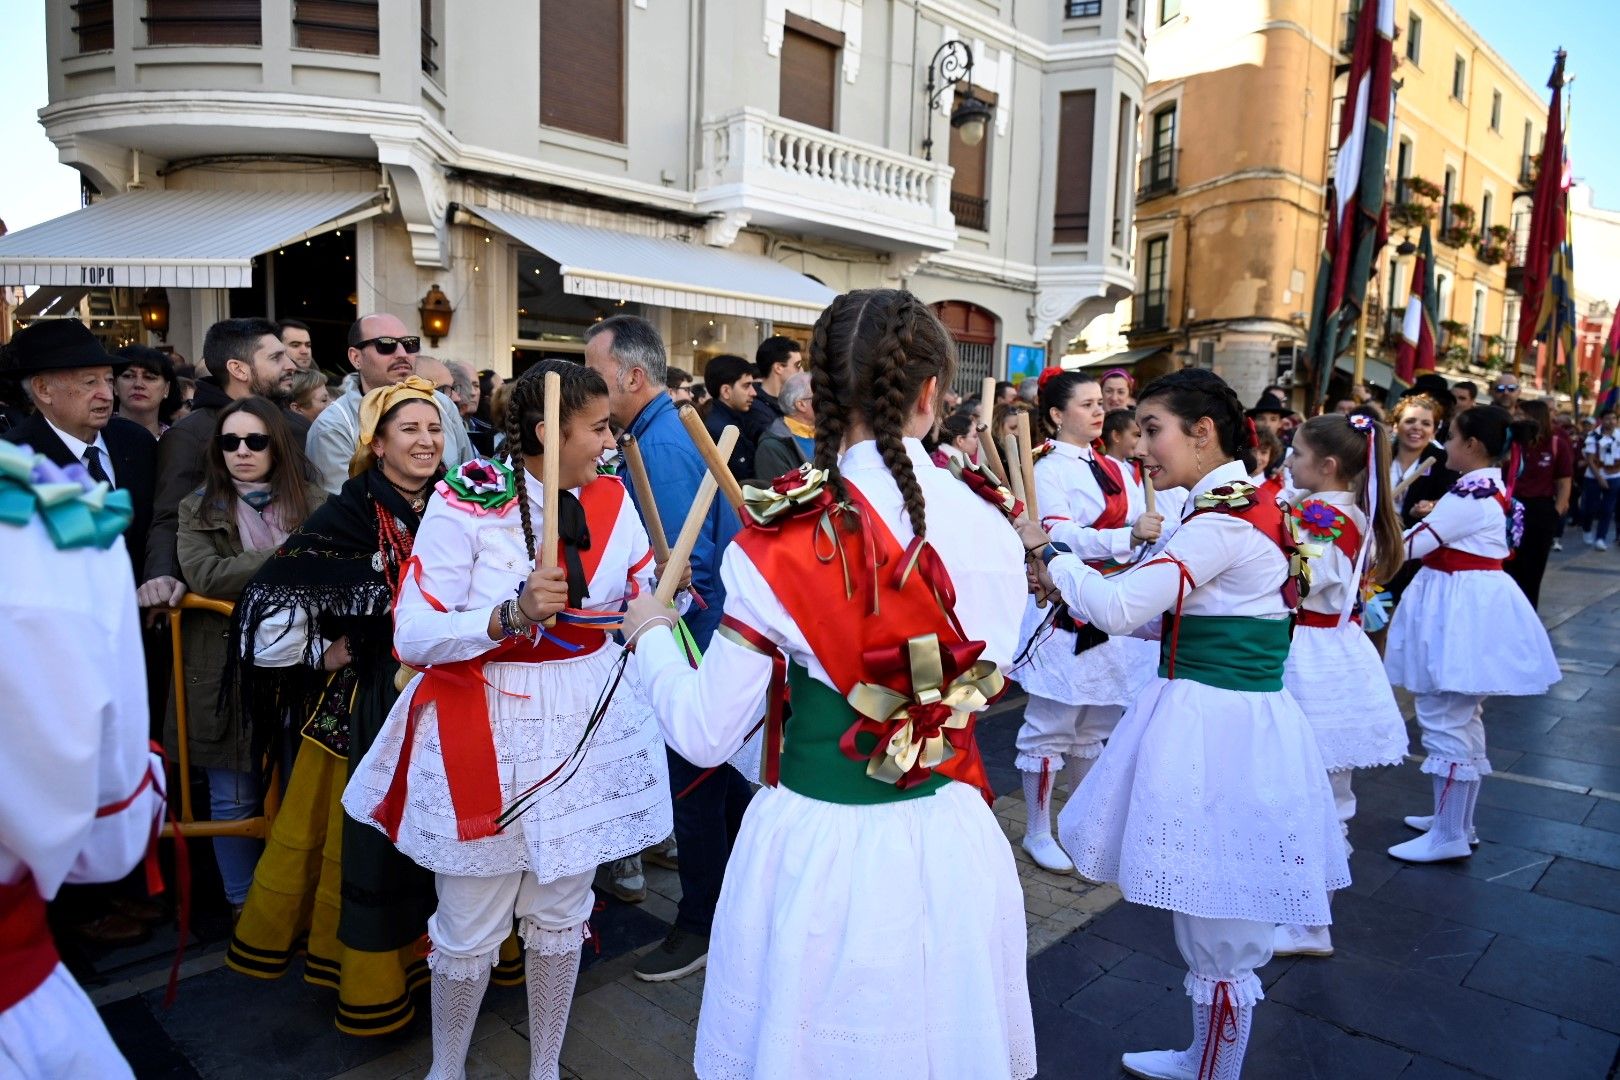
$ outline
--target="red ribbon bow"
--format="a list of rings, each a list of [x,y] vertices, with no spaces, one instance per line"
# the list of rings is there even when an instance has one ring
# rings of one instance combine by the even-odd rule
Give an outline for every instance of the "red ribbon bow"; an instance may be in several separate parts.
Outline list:
[[[856,740],[860,734],[871,734],[877,738],[875,753],[879,755],[897,729],[909,719],[918,740],[943,734],[946,742],[957,754],[970,755],[974,753],[973,724],[954,729],[944,728],[954,713],[948,705],[914,702],[906,707],[906,719],[876,720],[862,716],[846,730],[840,741],[840,751],[851,760],[866,760],[874,755],[858,750]],[[897,645],[863,651],[863,665],[872,681],[908,696],[914,695],[909,643],[902,642]],[[945,689],[976,662],[984,647],[981,641],[967,641],[954,644],[939,643],[942,677],[939,689]],[[897,788],[905,790],[927,781],[935,771],[918,763],[895,783]]]

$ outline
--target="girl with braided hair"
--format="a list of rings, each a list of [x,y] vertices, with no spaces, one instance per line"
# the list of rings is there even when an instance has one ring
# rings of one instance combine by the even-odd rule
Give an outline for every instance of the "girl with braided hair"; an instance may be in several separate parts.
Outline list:
[[[1071,553],[1043,550],[1048,572],[1075,615],[1108,634],[1124,634],[1162,618],[1159,673],[1122,717],[1099,760],[1059,816],[1059,839],[1083,876],[1117,884],[1127,900],[1171,910],[1178,947],[1187,963],[1194,1033],[1188,1050],[1125,1053],[1122,1064],[1130,1075],[1168,1080],[1239,1078],[1254,1007],[1263,995],[1255,970],[1271,959],[1275,924],[1327,925],[1328,895],[1350,881],[1330,787],[1312,729],[1282,682],[1293,620],[1304,583],[1304,555],[1282,507],[1257,498],[1243,456],[1256,439],[1235,394],[1207,369],[1182,369],[1144,387],[1137,408],[1147,475],[1156,488],[1183,485],[1191,491],[1183,519],[1173,535],[1127,570],[1108,576]],[[1040,530],[1024,526],[1026,546],[1040,541]]]
[[[1016,765],[1022,775],[1026,806],[1025,850],[1044,870],[1069,874],[1074,867],[1051,833],[1051,804],[1059,774],[1065,777],[1072,795],[1097,758],[1118,720],[1153,675],[1157,646],[1131,635],[1107,636],[1074,617],[1065,605],[1039,606],[1031,599],[1026,606],[1018,661],[1012,672],[1029,695],[1016,742]],[[1125,569],[1160,533],[1161,517],[1131,505],[1129,481],[1125,471],[1100,448],[1105,414],[1102,388],[1091,373],[1048,368],[1040,377],[1038,425],[1048,441],[1038,450],[1034,473],[1042,524],[1052,538],[1106,574]]]
[[[444,478],[421,523],[411,559],[401,572],[393,641],[400,661],[417,669],[343,795],[349,817],[383,832],[399,851],[434,875],[438,904],[428,923],[434,1078],[460,1077],[483,995],[515,915],[524,944],[533,1078],[555,1078],[598,865],[637,852],[668,836],[672,824],[664,750],[645,698],[633,680],[622,680],[622,650],[609,638],[626,597],[653,584],[650,542],[620,480],[597,474],[596,458],[612,446],[607,387],[600,375],[577,363],[543,360],[514,383],[503,422],[507,459],[474,458]],[[537,537],[544,526],[543,431],[547,423],[561,424],[558,527],[561,567],[536,569]],[[561,376],[560,416],[544,413],[543,375]]]
[[[737,835],[715,918],[696,1044],[696,1073],[706,1080],[761,1076],[1029,1077],[1036,1067],[1026,974],[1023,904],[1012,853],[984,799],[985,777],[972,735],[975,714],[997,695],[1016,646],[1020,608],[1009,599],[1027,592],[1023,552],[1002,510],[929,460],[919,439],[936,425],[939,397],[956,368],[953,344],[934,314],[906,291],[872,290],[843,294],[819,317],[809,352],[816,416],[815,460],[766,491],[750,489],[746,526],[723,556],[726,615],[699,668],[689,668],[657,603],[638,597],[627,610],[626,630],[668,744],[697,765],[716,765],[730,758],[765,713],[764,782]],[[791,685],[793,712],[783,739],[779,689]],[[895,1023],[895,1008],[906,1001],[917,1005],[912,1021]]]

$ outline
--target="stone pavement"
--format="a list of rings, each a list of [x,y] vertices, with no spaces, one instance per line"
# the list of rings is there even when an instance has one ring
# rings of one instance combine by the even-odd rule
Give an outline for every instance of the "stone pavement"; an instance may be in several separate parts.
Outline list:
[[[1553,557],[1542,605],[1566,678],[1543,699],[1495,699],[1486,706],[1487,733],[1495,774],[1484,783],[1476,819],[1483,843],[1469,861],[1417,868],[1387,858],[1384,848],[1410,836],[1400,817],[1429,810],[1430,785],[1413,764],[1356,774],[1359,813],[1351,828],[1353,885],[1335,898],[1334,958],[1278,960],[1262,971],[1268,1000],[1258,1009],[1245,1077],[1253,1080],[1306,1077],[1441,1080],[1473,1076],[1575,1080],[1616,1076],[1620,1048],[1620,552],[1590,552],[1574,533],[1572,550]],[[1186,1045],[1190,1021],[1168,914],[1120,902],[1116,890],[1040,871],[1016,847],[1024,813],[1011,751],[1020,703],[1008,701],[980,727],[1001,818],[1018,857],[1029,931],[1030,983],[1043,1077],[1114,1077],[1121,1050]],[[374,1041],[342,1037],[330,1027],[328,995],[289,976],[275,983],[250,980],[223,969],[217,940],[190,952],[177,1006],[163,1011],[161,942],[97,964],[105,975],[92,994],[140,1077],[387,1080],[422,1075],[428,1058],[425,1016],[397,1036]],[[586,956],[564,1051],[564,1076],[593,1080],[688,1078],[702,975],[672,984],[641,984],[630,970],[674,916],[676,875],[648,867],[649,898],[636,908],[609,901],[596,916],[604,953]],[[529,1058],[522,990],[493,990],[486,1004],[467,1072],[473,1078],[525,1077]]]

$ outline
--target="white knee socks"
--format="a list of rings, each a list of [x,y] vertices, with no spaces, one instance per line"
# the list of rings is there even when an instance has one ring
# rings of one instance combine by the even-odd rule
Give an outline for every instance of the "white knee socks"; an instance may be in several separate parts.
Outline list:
[[[1051,834],[1051,797],[1056,773],[1049,768],[1041,771],[1026,771],[1022,772],[1024,793],[1026,801],[1026,831],[1022,845],[1036,863],[1044,869],[1060,873],[1072,872],[1073,865]]]
[[[549,931],[534,925],[526,918],[521,922],[521,933],[525,942],[525,959],[531,1050],[530,1080],[558,1080],[560,1057],[579,968],[582,927],[575,927],[560,931]]]
[[[491,973],[493,957],[451,957],[436,953],[431,955],[432,1064],[427,1074],[427,1080],[462,1080],[473,1030]]]

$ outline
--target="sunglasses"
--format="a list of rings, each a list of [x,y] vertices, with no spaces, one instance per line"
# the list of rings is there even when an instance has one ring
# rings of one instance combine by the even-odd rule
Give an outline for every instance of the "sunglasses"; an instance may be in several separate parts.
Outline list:
[[[373,347],[379,355],[386,356],[393,355],[398,347],[402,346],[407,354],[416,354],[420,352],[421,344],[420,337],[414,336],[402,337],[385,336],[362,340],[356,344],[355,348],[362,351],[368,347]]]
[[[255,452],[263,452],[270,448],[271,442],[270,435],[263,433],[255,433],[244,436],[233,434],[223,434],[216,437],[216,442],[224,453],[235,453],[245,441],[249,450]]]
[[[1518,384],[1505,384],[1499,383],[1494,386],[1495,391],[1500,393],[1515,392],[1519,390]]]

